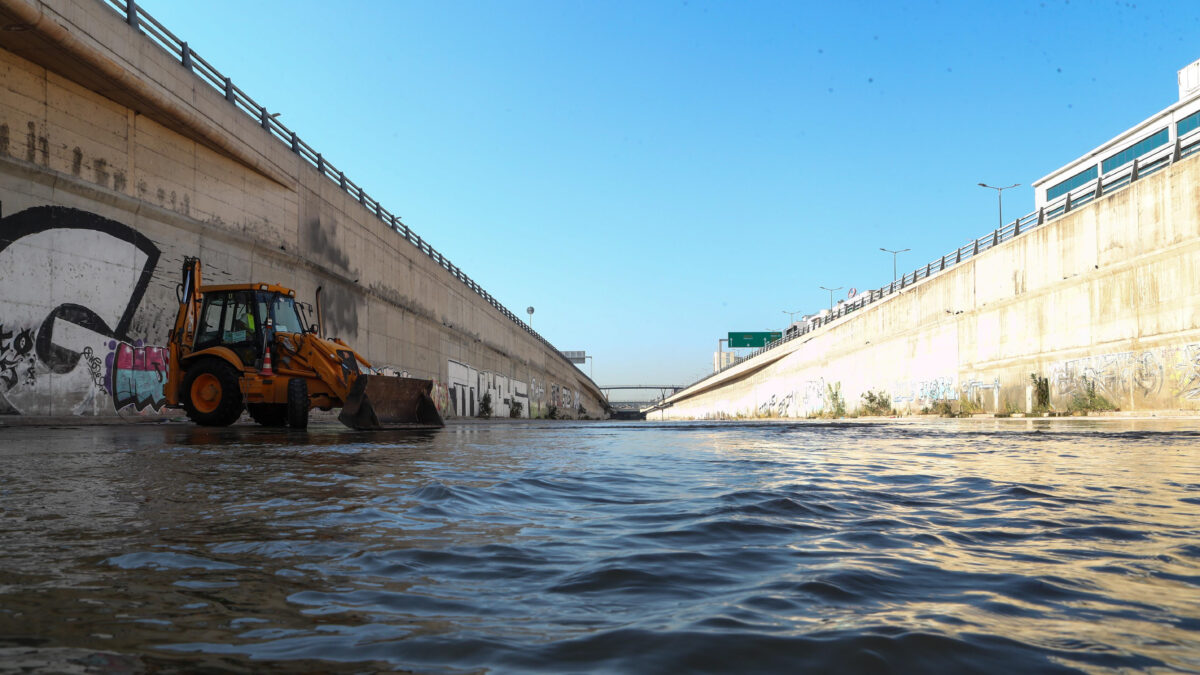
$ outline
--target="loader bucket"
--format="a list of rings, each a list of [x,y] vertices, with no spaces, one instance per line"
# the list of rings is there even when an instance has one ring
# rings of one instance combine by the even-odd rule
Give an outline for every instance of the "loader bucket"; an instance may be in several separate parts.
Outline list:
[[[444,423],[431,397],[432,381],[420,379],[391,376],[361,374],[351,386],[338,420],[352,429],[365,430],[444,427]]]

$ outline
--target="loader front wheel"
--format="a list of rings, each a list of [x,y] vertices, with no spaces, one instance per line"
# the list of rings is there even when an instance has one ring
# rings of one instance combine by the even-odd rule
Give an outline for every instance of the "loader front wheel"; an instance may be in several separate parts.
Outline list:
[[[184,406],[187,416],[195,423],[206,426],[228,426],[235,422],[240,416],[244,408],[242,395],[238,381],[238,373],[226,362],[216,359],[209,358],[197,362],[189,368],[183,382],[183,391],[185,395]]]
[[[287,422],[293,429],[302,430],[307,428],[310,409],[310,401],[308,395],[307,381],[301,377],[295,377],[288,381],[286,412]]]

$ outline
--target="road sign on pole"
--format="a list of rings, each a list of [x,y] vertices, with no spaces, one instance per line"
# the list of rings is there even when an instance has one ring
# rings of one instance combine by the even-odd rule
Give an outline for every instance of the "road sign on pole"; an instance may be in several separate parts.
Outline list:
[[[783,338],[781,332],[770,331],[772,332],[732,332],[728,333],[728,343],[730,348],[758,348],[766,346],[769,343]]]

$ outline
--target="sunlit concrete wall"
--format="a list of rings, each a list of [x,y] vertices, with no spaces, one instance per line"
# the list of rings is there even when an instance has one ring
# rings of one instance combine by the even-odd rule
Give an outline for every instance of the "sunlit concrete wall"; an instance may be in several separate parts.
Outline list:
[[[670,398],[666,407],[651,414],[649,418],[804,417],[830,412],[835,392],[839,392],[849,413],[862,406],[865,392],[887,392],[900,412],[918,412],[951,401],[955,410],[974,407],[989,412],[1028,412],[1036,405],[1033,376],[1047,379],[1054,409],[1066,410],[1089,386],[1123,410],[1200,410],[1200,160],[1197,156],[1177,163],[1059,219],[1050,222],[801,339],[797,339]]]
[[[603,414],[602,394],[585,374],[504,315],[302,159],[106,7],[95,0],[1,0],[0,9],[0,109],[0,413],[32,415],[154,414],[162,405],[161,375],[167,332],[177,311],[176,289],[184,256],[201,257],[207,283],[269,281],[293,287],[305,299],[322,286],[328,325],[376,364],[437,381],[437,400],[446,415],[476,415],[482,395],[491,393],[495,415],[508,415],[510,402],[521,402],[524,416],[545,414],[552,405],[565,416]],[[444,242],[448,247],[487,245],[483,242]]]

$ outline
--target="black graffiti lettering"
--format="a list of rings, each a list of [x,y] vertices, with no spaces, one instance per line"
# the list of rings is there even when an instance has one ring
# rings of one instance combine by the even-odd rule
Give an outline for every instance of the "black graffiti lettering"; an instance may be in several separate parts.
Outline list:
[[[81,354],[88,366],[90,375],[95,386],[106,389],[103,375],[101,358],[95,356],[92,347],[86,347]]]
[[[88,308],[73,304],[64,304],[58,306],[48,314],[38,331],[36,342],[36,349],[38,357],[53,373],[64,374],[75,369],[81,357],[80,353],[55,343],[54,338],[55,327],[58,321],[64,321],[110,338],[114,334],[103,320]]]
[[[18,378],[16,367],[20,364],[20,360],[12,360],[5,358],[0,358],[0,380],[6,384],[6,389],[10,389],[17,384]]]
[[[18,334],[13,344],[13,351],[19,356],[24,356],[34,347],[34,339],[32,329],[25,329]]]
[[[0,230],[4,235],[0,242],[0,252],[25,238],[51,230],[90,232],[101,233],[142,253],[145,257],[140,274],[128,288],[129,296],[124,305],[117,305],[117,311],[108,310],[112,316],[102,317],[94,310],[77,303],[65,302],[52,309],[43,320],[35,336],[33,330],[28,329],[18,335],[13,347],[19,356],[35,350],[38,358],[53,372],[60,374],[71,372],[79,363],[81,356],[79,352],[55,339],[59,322],[67,322],[101,336],[125,340],[135,312],[147,288],[160,254],[158,248],[145,236],[125,225],[82,210],[58,206],[42,206],[24,210],[0,220]],[[8,350],[7,341],[13,337],[10,333],[0,333],[0,354]],[[69,234],[64,241],[70,242]]]

